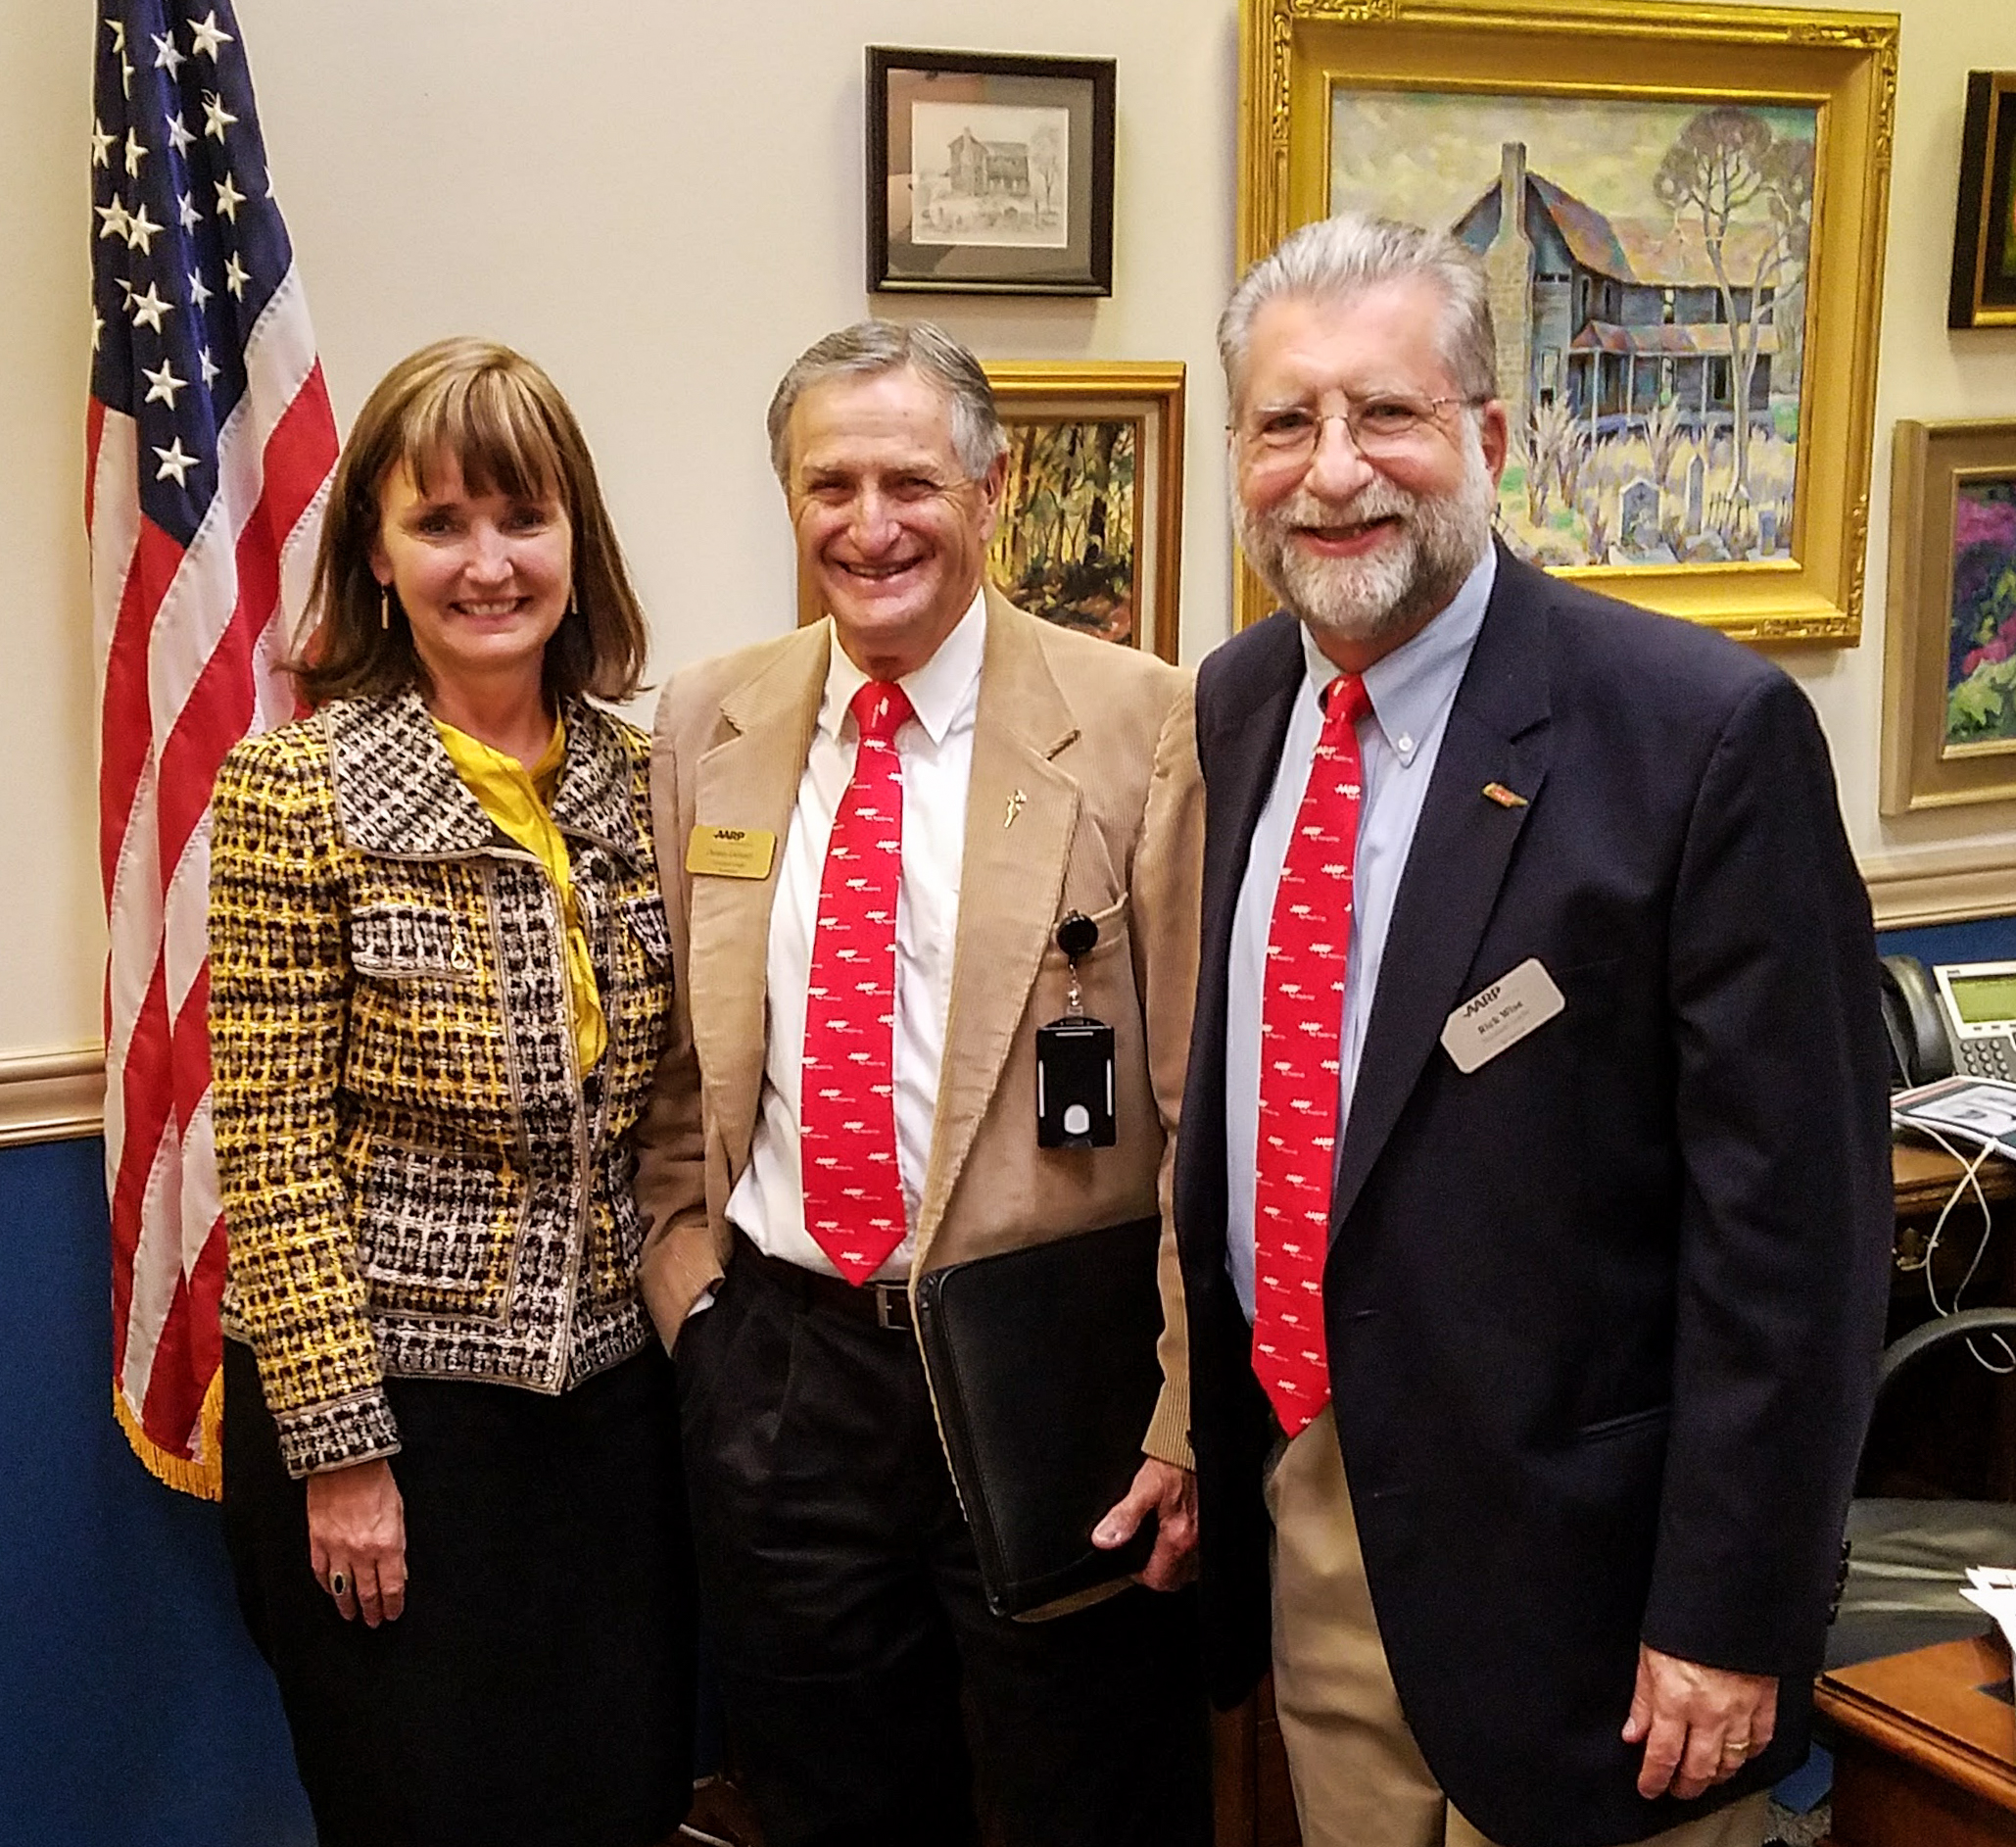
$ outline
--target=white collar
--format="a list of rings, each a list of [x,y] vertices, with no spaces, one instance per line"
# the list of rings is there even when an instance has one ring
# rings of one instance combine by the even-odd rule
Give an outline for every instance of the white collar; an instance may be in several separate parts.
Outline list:
[[[984,587],[976,595],[959,621],[923,665],[898,679],[918,720],[936,746],[941,742],[970,696],[980,674],[984,649],[986,615]],[[854,695],[869,679],[840,645],[829,615],[829,664],[818,724],[836,741]]]

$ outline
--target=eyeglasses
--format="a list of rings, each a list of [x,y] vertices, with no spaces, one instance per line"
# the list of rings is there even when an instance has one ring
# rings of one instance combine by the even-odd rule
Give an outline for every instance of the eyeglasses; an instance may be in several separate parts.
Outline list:
[[[1450,406],[1478,407],[1489,400],[1474,396],[1415,397],[1403,394],[1387,394],[1364,400],[1347,399],[1344,412],[1322,413],[1304,405],[1250,411],[1235,427],[1237,439],[1249,455],[1272,462],[1308,462],[1319,447],[1324,425],[1332,419],[1343,422],[1361,456],[1373,460],[1406,452],[1430,425],[1439,427],[1443,411]]]

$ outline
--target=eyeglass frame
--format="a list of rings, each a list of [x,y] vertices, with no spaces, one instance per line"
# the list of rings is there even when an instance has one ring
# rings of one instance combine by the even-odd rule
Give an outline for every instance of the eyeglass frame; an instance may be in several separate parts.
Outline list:
[[[1275,446],[1237,422],[1227,424],[1228,432],[1245,454],[1278,462],[1297,461],[1306,463],[1320,451],[1325,426],[1332,420],[1343,422],[1355,450],[1368,461],[1402,454],[1423,426],[1443,429],[1442,411],[1450,405],[1477,411],[1494,401],[1491,394],[1446,394],[1411,400],[1404,392],[1374,393],[1362,402],[1345,393],[1346,411],[1327,413],[1306,406],[1284,406],[1266,413],[1270,415],[1304,414],[1312,419],[1307,444]],[[1381,404],[1400,404],[1411,411],[1422,405],[1427,411],[1404,431],[1367,443],[1358,426],[1357,417]]]

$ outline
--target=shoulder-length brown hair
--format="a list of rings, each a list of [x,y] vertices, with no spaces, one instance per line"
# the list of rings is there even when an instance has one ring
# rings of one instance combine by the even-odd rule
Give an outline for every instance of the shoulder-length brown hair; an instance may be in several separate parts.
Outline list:
[[[384,696],[430,683],[395,597],[388,627],[370,559],[380,531],[380,490],[388,474],[403,464],[421,493],[429,491],[427,469],[453,458],[468,492],[537,500],[556,495],[566,509],[573,534],[572,607],[544,650],[545,690],[555,699],[583,694],[623,701],[639,689],[648,637],[581,429],[562,396],[542,367],[502,344],[460,336],[432,344],[397,364],[366,399],[342,449],[320,536],[310,600],[316,618],[303,652],[289,666],[304,700],[316,706],[336,698]]]

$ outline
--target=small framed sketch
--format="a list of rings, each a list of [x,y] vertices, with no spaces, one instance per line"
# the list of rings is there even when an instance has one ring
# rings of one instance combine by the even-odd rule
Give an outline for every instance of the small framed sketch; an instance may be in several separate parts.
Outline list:
[[[1969,73],[1948,320],[1949,327],[2016,326],[2016,72],[1975,72]]]
[[[1112,59],[1051,58],[870,46],[867,51],[867,282],[871,291],[1111,295],[1116,65]]]
[[[986,561],[989,577],[1006,598],[1037,616],[1126,645],[1140,647],[1173,662],[1177,658],[1185,371],[1180,363],[984,363],[1009,442],[1002,505]]]
[[[1900,419],[1895,429],[1880,806],[1886,815],[1962,804],[2016,801],[2016,421],[1923,422]]]

